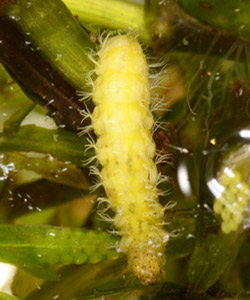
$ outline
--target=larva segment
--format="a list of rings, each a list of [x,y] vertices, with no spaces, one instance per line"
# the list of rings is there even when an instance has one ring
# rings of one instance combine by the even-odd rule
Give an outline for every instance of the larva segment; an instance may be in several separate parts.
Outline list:
[[[159,279],[165,259],[164,255],[165,247],[168,237],[167,232],[162,228],[164,209],[158,202],[157,189],[157,170],[153,160],[155,153],[155,145],[151,135],[151,130],[153,123],[153,117],[149,109],[150,101],[150,89],[148,77],[148,66],[140,45],[133,36],[123,35],[107,39],[99,52],[99,58],[96,70],[97,78],[94,83],[93,100],[96,106],[92,115],[92,123],[94,131],[98,138],[96,145],[96,155],[102,167],[100,176],[107,195],[110,206],[116,213],[114,220],[115,225],[122,234],[120,249],[127,254],[130,266],[137,278],[146,284],[153,284]]]

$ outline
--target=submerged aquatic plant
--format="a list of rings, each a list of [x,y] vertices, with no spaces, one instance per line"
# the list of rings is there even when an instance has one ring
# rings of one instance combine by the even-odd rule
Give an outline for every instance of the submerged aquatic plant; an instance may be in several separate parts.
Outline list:
[[[13,296],[0,292],[0,299],[79,299],[249,299],[249,166],[249,100],[250,56],[249,51],[250,5],[244,0],[199,1],[195,0],[146,0],[144,4],[121,0],[57,0],[53,1],[31,0],[0,0],[0,96],[2,130],[0,136],[0,261],[15,265],[17,269],[11,287]],[[108,47],[106,56],[98,49]],[[121,41],[126,41],[126,49]]]

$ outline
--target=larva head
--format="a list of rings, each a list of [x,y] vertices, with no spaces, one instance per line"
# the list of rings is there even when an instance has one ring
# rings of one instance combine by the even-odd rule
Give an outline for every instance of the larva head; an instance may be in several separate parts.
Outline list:
[[[155,253],[152,249],[153,248],[144,249],[142,253],[140,248],[134,248],[130,253],[130,265],[133,272],[137,279],[140,280],[143,284],[148,285],[152,285],[158,282],[162,272],[162,256],[156,255],[159,253]]]

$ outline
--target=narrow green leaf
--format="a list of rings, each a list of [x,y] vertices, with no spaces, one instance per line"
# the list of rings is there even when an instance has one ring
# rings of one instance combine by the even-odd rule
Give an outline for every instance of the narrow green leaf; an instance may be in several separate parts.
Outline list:
[[[0,300],[21,300],[18,298],[5,293],[1,292],[0,293]]]
[[[142,4],[136,3],[132,1],[114,0],[87,0],[83,1],[79,0],[64,0],[64,2],[74,14],[78,16],[81,22],[85,24],[90,24],[95,26],[99,26],[105,28],[124,30],[126,32],[133,30],[145,41],[149,42],[150,38],[148,33],[145,27],[144,16],[144,9]]]
[[[34,212],[34,210],[38,212],[43,211],[49,208],[52,208],[73,200],[77,198],[82,197],[89,194],[89,192],[70,187],[65,185],[53,183],[43,179],[34,182],[28,183],[17,187],[13,190],[13,194],[7,194],[6,196],[5,207],[5,209],[7,205],[8,211],[8,217],[10,221],[24,215]],[[10,200],[12,205],[13,206],[9,206]],[[1,204],[0,209],[2,209]],[[39,223],[39,218],[37,220]]]
[[[15,264],[18,268],[37,277],[45,280],[54,281],[59,279],[56,272],[52,269],[50,265],[46,264]]]
[[[152,47],[155,52],[165,55],[167,51],[180,51],[185,53],[189,52],[209,56],[225,57],[234,60],[236,55],[234,51],[230,51],[239,47],[249,49],[249,38],[244,40],[240,34],[237,36],[232,32],[226,32],[223,27],[216,28],[198,21],[201,17],[201,11],[202,9],[207,11],[208,24],[213,25],[213,20],[218,18],[216,16],[216,10],[204,8],[203,5],[205,6],[211,2],[216,3],[216,6],[220,6],[221,11],[218,11],[218,15],[224,15],[228,24],[237,25],[232,20],[227,13],[227,3],[230,2],[236,8],[238,1],[230,0],[217,1],[215,0],[210,1],[188,0],[171,1],[151,0],[145,0],[145,16],[148,29],[152,37]],[[245,61],[247,56],[242,52],[238,59]],[[249,9],[249,5],[247,1],[241,0],[241,3],[245,2]],[[240,25],[246,25],[245,18]],[[184,6],[188,14],[183,10]],[[240,31],[239,26],[235,30]],[[250,15],[246,11],[246,16]]]
[[[12,163],[16,171],[23,169],[33,171],[37,173],[46,179],[54,182],[63,184],[82,189],[89,189],[89,184],[81,169],[72,164],[66,163],[50,157],[52,156],[45,155],[42,157],[33,156],[29,156],[25,154],[16,152],[8,152],[10,153],[5,153],[2,159],[3,165],[8,165]]]
[[[88,59],[87,54],[88,49],[94,46],[88,36],[80,26],[61,0],[50,1],[36,0],[31,0],[28,2],[25,0],[16,0],[14,4],[4,6],[4,16],[14,22],[19,29],[24,33],[29,33],[26,36],[27,43],[32,43],[35,48],[39,46],[39,50],[61,75],[79,89],[79,87],[83,88],[84,84],[83,76],[85,71],[93,69],[93,63]]]
[[[89,37],[61,0],[57,0],[46,2],[39,0],[32,0],[28,2],[25,0],[17,0],[6,6],[1,10],[0,27],[5,29],[0,31],[0,60],[11,76],[20,86],[25,93],[31,100],[44,106],[48,109],[51,115],[58,124],[76,130],[83,125],[80,111],[86,107],[83,102],[79,101],[80,97],[76,91],[85,91],[91,89],[84,78],[88,72],[94,68],[94,64],[88,57],[90,50],[96,46],[90,41]]]
[[[189,293],[191,296],[195,294],[203,293],[217,281],[222,274],[226,269],[228,265],[232,263],[232,260],[234,260],[242,242],[242,238],[237,233],[233,234],[227,235],[221,232],[220,231],[218,235],[214,234],[209,234],[203,239],[199,239],[196,243],[193,254],[190,259],[187,274],[188,283],[189,287]]]
[[[80,264],[87,261],[93,263],[95,263],[105,258],[117,258],[118,254],[115,249],[115,239],[106,233],[86,230],[65,228],[49,226],[23,225],[0,225],[0,258],[2,261],[16,264],[23,264],[27,263],[32,264],[42,263],[57,264]]]
[[[168,243],[166,249],[167,259],[176,259],[181,258],[190,254],[194,248],[195,240],[194,232],[195,226],[195,221],[193,215],[198,212],[191,210],[179,210],[177,211],[173,210],[167,212],[166,219],[166,223],[168,224],[167,228],[168,232],[172,232],[178,234],[171,238]]]
[[[102,261],[96,264],[89,264],[66,266],[58,270],[58,276],[60,277],[60,281],[56,282],[45,282],[38,288],[25,298],[25,300],[44,300],[53,299],[53,297],[59,297],[60,300],[68,300],[73,298],[93,295],[99,291],[115,289],[119,289],[124,287],[124,280],[122,278],[127,268],[122,261],[118,259],[119,260],[108,260]]]
[[[193,250],[195,243],[195,239],[194,237],[190,237],[190,238],[183,235],[182,234],[179,238],[178,236],[171,239],[167,245],[167,259],[176,259],[184,257],[191,254]]]
[[[2,93],[2,92],[5,88],[7,84],[8,80],[8,74],[4,68],[2,64],[0,64],[0,93]]]
[[[101,300],[104,298],[108,300],[149,300],[162,300],[160,299],[169,300],[179,300],[185,298],[185,288],[182,287],[174,283],[170,282],[165,282],[162,284],[160,284],[153,287],[138,286],[132,287],[127,286],[118,289],[116,288],[109,290],[105,289],[104,291],[99,290],[91,295],[87,295],[82,297],[71,299],[72,300],[88,300],[92,299]],[[208,299],[211,300],[213,299]]]
[[[180,4],[189,14],[198,19],[208,24],[221,29],[226,30],[233,33],[249,42],[250,40],[250,21],[249,17],[250,11],[250,5],[249,1],[241,0],[219,0],[221,1],[213,0],[202,1],[198,0],[177,0]]]
[[[29,104],[28,102],[23,106],[16,112],[6,121],[4,122],[3,127],[3,132],[6,133],[10,133],[18,129],[19,128],[21,123],[24,119],[31,111],[35,106],[35,104],[31,102]]]
[[[78,136],[76,133],[65,130],[51,130],[35,126],[36,125],[26,125],[28,126],[23,126],[16,132],[10,135],[0,134],[0,152],[20,151],[27,152],[31,151],[36,152],[50,154],[60,160],[70,162],[76,165],[81,166],[83,165],[83,161],[93,155],[93,152],[89,151],[85,152],[85,146],[88,142],[85,136]]]
[[[143,292],[142,290],[130,289],[126,288],[122,288],[117,291],[117,289],[112,289],[114,290],[100,292],[90,295],[82,297],[71,299],[72,300],[88,300],[92,299],[101,300],[103,299],[108,300],[137,300],[141,299],[141,294],[142,296]]]

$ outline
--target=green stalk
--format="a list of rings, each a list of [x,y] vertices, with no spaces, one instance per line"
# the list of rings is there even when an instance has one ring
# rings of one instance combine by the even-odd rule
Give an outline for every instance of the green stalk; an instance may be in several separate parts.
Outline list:
[[[221,1],[213,0],[202,1],[198,0],[178,0],[179,3],[190,15],[207,24],[233,33],[249,42],[250,40],[250,21],[249,17],[250,13],[250,2],[243,0],[219,0]]]
[[[145,14],[147,27],[152,37],[152,47],[154,52],[164,54],[168,51],[178,51],[206,55],[210,55],[235,60],[235,51],[231,51],[232,49],[243,48],[249,49],[249,39],[243,39],[242,34],[235,35],[235,31],[232,30],[224,31],[229,28],[216,26],[212,20],[215,18],[215,14],[222,16],[223,7],[221,4],[221,12],[216,10],[216,12],[210,11],[207,17],[212,19],[206,24],[198,21],[200,18],[200,6],[204,3],[209,1],[187,0],[180,0],[178,5],[178,1],[172,0],[165,1],[163,6],[162,0],[145,0]],[[224,18],[228,18],[228,23],[232,21],[225,12]],[[245,55],[240,55],[239,60],[245,60]],[[225,7],[227,7],[227,0],[223,1]],[[199,6],[199,10],[194,9]],[[212,2],[221,2],[216,0]],[[186,7],[186,11],[182,9]]]
[[[18,298],[5,293],[1,292],[0,293],[0,300],[21,300]]]
[[[58,275],[61,279],[57,283],[46,281],[40,286],[40,289],[36,289],[22,300],[44,300],[53,299],[54,295],[59,295],[60,300],[69,300],[76,297],[93,296],[100,290],[105,290],[114,288],[121,288],[124,284],[124,279],[119,279],[126,269],[122,263],[121,265],[121,260],[107,260],[94,264],[87,264],[66,266],[58,270]]]
[[[35,104],[31,102],[25,102],[20,109],[15,112],[12,116],[3,123],[3,129],[2,131],[6,134],[11,133],[18,130],[22,122],[28,114],[32,111],[35,106]]]
[[[73,132],[65,130],[51,130],[35,126],[36,125],[27,125],[21,127],[18,131],[12,134],[0,134],[0,151],[4,153],[5,152],[20,152],[18,151],[27,152],[35,152],[49,154],[58,159],[63,161],[67,161],[78,166],[82,166],[84,161],[93,155],[93,152],[87,151],[84,150],[84,146],[87,142],[86,137],[80,137]]]
[[[109,259],[117,259],[119,255],[116,251],[114,246],[116,241],[113,237],[110,237],[107,233],[89,230],[55,227],[56,226],[25,225],[10,225],[2,224],[0,227],[0,256],[2,261],[15,264],[23,264],[27,263],[34,264],[48,264],[81,264],[85,262],[96,263],[102,260]]]
[[[64,2],[72,12],[73,14],[77,15],[80,21],[87,25],[88,24],[105,28],[118,29],[125,32],[132,31],[138,34],[144,41],[149,42],[150,38],[145,25],[144,18],[144,9],[143,5],[127,1],[117,0],[64,0]]]
[[[88,49],[94,47],[87,34],[81,28],[76,20],[62,2],[58,0],[54,1],[32,0],[28,1],[24,0],[17,0],[15,4],[5,6],[3,10],[4,17],[12,21],[26,36],[25,46],[31,45],[34,51],[40,52],[55,69],[74,86],[78,88],[83,86],[83,76],[85,72],[93,68],[92,62],[88,59]]]
[[[13,189],[13,193],[11,196],[5,188],[5,194],[1,194],[1,199],[0,207],[2,214],[1,222],[6,221],[5,223],[13,221],[15,219],[34,212],[34,210],[29,210],[29,204],[33,206],[37,211],[41,210],[41,211],[62,205],[69,202],[81,197],[87,196],[89,192],[53,182],[48,181],[44,179],[42,179],[35,181],[20,185]],[[27,193],[30,198],[28,199],[29,203],[28,205],[23,201],[20,200],[27,198]],[[11,199],[12,206],[9,205]]]
[[[85,108],[84,103],[80,101],[76,91],[85,91],[90,88],[86,83],[85,77],[88,72],[94,68],[94,64],[88,57],[89,50],[96,46],[90,41],[89,37],[61,0],[50,1],[32,0],[28,2],[24,0],[17,0],[11,4],[3,3],[0,12],[0,61],[23,90],[28,96],[32,100],[46,106],[57,123],[68,127],[75,130],[83,126],[80,110]]]
[[[7,166],[13,164],[14,164],[16,172],[23,169],[28,170],[35,172],[40,175],[44,178],[50,181],[67,185],[73,187],[88,190],[89,186],[88,182],[81,169],[72,164],[69,164],[46,155],[42,157],[33,156],[27,155],[23,153],[17,152],[8,152],[3,155],[3,159],[0,160],[0,162]]]
[[[190,258],[188,268],[187,274],[188,284],[188,294],[192,300],[196,294],[201,294],[207,291],[210,287],[216,283],[216,282],[232,263],[236,258],[239,251],[241,245],[245,238],[245,234],[236,232],[231,234],[225,234],[220,231],[218,234],[214,234],[210,233],[203,239],[199,239],[196,243],[194,250]]]
[[[3,66],[0,63],[0,94],[3,91],[7,84],[8,80],[8,75]]]

